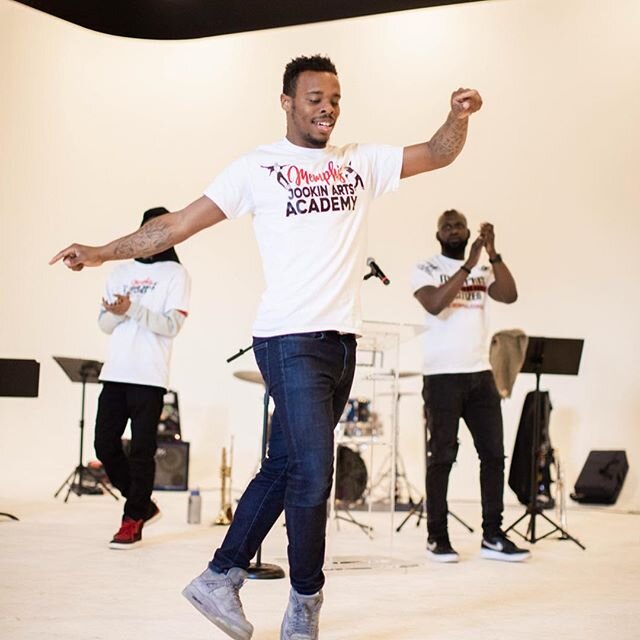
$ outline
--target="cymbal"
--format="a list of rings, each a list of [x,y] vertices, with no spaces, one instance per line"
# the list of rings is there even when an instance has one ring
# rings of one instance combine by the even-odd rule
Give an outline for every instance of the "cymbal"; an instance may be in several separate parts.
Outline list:
[[[423,376],[422,372],[419,372],[403,371],[398,373],[398,377],[401,378],[412,377]]]
[[[262,376],[259,371],[233,371],[233,376],[241,380],[245,381],[264,385],[264,381]]]

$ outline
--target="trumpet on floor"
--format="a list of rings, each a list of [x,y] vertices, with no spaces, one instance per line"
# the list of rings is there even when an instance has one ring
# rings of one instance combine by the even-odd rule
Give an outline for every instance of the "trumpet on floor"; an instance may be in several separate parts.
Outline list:
[[[229,463],[227,466],[227,457],[226,448],[222,448],[222,458],[220,470],[221,482],[221,505],[219,514],[213,525],[230,525],[233,519],[233,513],[231,499],[231,477],[232,447],[229,458]]]

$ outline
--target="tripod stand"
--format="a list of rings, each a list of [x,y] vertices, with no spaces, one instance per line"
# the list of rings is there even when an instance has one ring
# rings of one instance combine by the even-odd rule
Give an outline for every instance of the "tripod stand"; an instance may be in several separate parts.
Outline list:
[[[37,397],[39,390],[39,376],[40,364],[34,360],[0,359],[0,397]],[[0,512],[0,516],[6,517],[13,520],[19,520],[16,516],[6,512]]]
[[[536,377],[536,385],[534,395],[533,438],[532,436],[530,479],[530,498],[525,513],[508,527],[505,532],[512,530],[526,540],[532,543],[549,536],[557,531],[561,534],[560,539],[569,539],[581,548],[586,549],[580,542],[545,514],[537,498],[539,461],[541,441],[541,421],[542,417],[541,404],[540,379],[542,373],[565,375],[574,375],[578,374],[584,340],[535,337],[529,337],[525,359],[521,369],[522,373],[534,373]],[[539,537],[536,533],[536,517],[541,517],[554,528]],[[522,534],[515,527],[528,516],[529,520],[526,533]]]
[[[419,502],[413,502],[413,492],[415,488],[408,479],[404,462],[399,450],[400,401],[402,397],[415,394],[411,392],[402,392],[398,390],[394,392],[380,394],[381,396],[388,395],[393,396],[395,403],[393,420],[395,427],[393,435],[394,441],[393,452],[388,455],[381,465],[383,470],[372,483],[369,491],[370,493],[386,479],[393,485],[389,487],[394,493],[394,508],[398,511],[412,510]],[[415,372],[399,372],[396,376],[401,379],[422,375]],[[405,495],[408,502],[400,502]],[[395,454],[395,460],[390,459]]]
[[[80,429],[79,460],[78,464],[67,477],[55,493],[53,498],[57,498],[66,485],[68,489],[64,501],[66,503],[71,492],[77,495],[102,493],[98,485],[115,499],[119,499],[95,472],[95,471],[83,464],[83,449],[84,437],[85,393],[86,383],[99,383],[99,375],[103,364],[97,361],[58,357],[53,357],[72,382],[82,382],[81,409],[79,424]],[[83,479],[88,477],[94,481],[94,488],[88,488],[83,485]]]
[[[399,532],[411,517],[415,515],[417,519],[416,526],[419,526],[422,519],[427,519],[426,508],[426,504],[427,498],[425,494],[418,502],[414,504],[407,515],[396,529],[396,532]],[[448,509],[447,514],[457,521],[471,533],[473,533],[474,529],[453,512]],[[425,438],[428,438],[427,430],[425,427]]]
[[[426,499],[423,498],[413,506],[407,515],[396,529],[396,532],[399,532],[411,517],[415,515],[417,519],[416,526],[419,526],[421,521],[427,518],[426,511]],[[447,515],[450,516],[457,521],[471,533],[475,530],[452,511],[447,511]]]

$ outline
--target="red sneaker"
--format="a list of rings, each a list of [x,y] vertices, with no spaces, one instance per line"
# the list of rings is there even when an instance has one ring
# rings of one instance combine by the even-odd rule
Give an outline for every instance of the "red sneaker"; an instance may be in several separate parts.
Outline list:
[[[144,520],[135,520],[127,516],[124,516],[119,530],[110,542],[109,547],[113,549],[129,549],[133,548],[141,543],[141,534],[144,523]]]

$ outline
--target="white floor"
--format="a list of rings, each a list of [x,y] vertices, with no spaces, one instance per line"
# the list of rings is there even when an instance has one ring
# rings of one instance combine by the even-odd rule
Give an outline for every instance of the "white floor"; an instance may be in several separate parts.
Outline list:
[[[320,633],[323,640],[433,639],[462,640],[506,639],[621,640],[640,639],[640,517],[604,508],[573,507],[568,514],[568,530],[588,548],[584,551],[570,541],[549,538],[532,545],[533,558],[523,565],[484,560],[479,557],[478,504],[452,503],[451,509],[477,529],[471,534],[453,520],[450,525],[451,540],[462,556],[459,565],[440,565],[424,560],[424,523],[417,527],[414,518],[392,538],[389,513],[353,514],[375,526],[373,542],[352,524],[330,525],[330,550]],[[204,567],[227,528],[211,526],[219,507],[218,495],[204,494],[203,525],[186,525],[187,494],[181,493],[156,493],[164,518],[146,530],[143,547],[128,551],[109,551],[106,543],[118,525],[121,505],[108,496],[71,496],[67,504],[52,498],[37,504],[3,500],[0,509],[20,517],[18,522],[0,518],[0,638],[15,640],[57,639],[72,640],[168,639],[213,640],[226,638],[179,595],[183,586]],[[289,588],[287,580],[248,581],[241,593],[246,613],[255,626],[255,640],[276,640]],[[262,560],[286,566],[284,528],[278,525],[264,544]],[[508,525],[524,511],[514,504],[504,513]],[[396,526],[403,514],[396,514]]]

